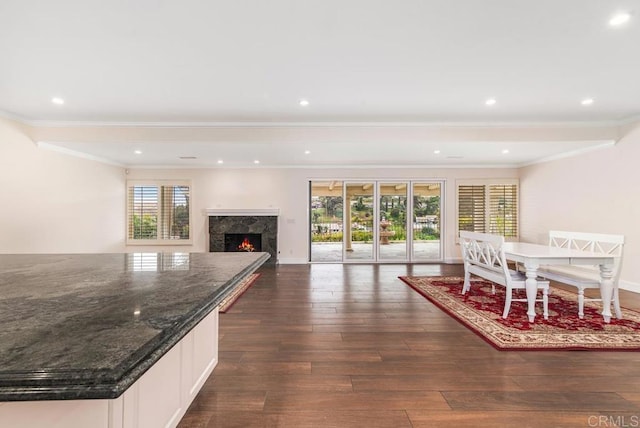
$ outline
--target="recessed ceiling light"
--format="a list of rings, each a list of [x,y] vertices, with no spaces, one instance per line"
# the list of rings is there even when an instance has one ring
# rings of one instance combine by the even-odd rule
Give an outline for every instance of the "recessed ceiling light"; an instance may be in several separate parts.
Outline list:
[[[58,105],[63,105],[65,100],[59,97],[53,97],[51,100],[52,103]]]
[[[628,12],[620,12],[616,14],[609,20],[609,25],[614,26],[620,26],[624,24],[630,20],[631,16],[632,15]]]
[[[225,162],[221,159],[217,161],[218,164],[222,164]]]
[[[301,99],[299,102],[299,105],[305,107],[309,105],[309,101],[305,99]]]
[[[304,154],[307,155],[311,153],[311,151],[309,150],[305,150]]]
[[[261,162],[258,160],[254,160],[254,164],[258,164]]]
[[[439,150],[434,150],[433,154],[434,153],[435,154],[439,154],[442,152]]]
[[[594,99],[592,98],[586,98],[581,101],[581,104],[586,106],[588,105],[592,105],[594,103]]]
[[[485,103],[487,106],[491,106],[496,104],[496,99],[494,98],[490,98],[486,100]]]
[[[507,149],[503,149],[502,152],[502,154],[508,154],[509,152],[509,150]]]
[[[140,155],[138,154],[142,154],[142,151],[140,150],[135,150],[134,153]]]

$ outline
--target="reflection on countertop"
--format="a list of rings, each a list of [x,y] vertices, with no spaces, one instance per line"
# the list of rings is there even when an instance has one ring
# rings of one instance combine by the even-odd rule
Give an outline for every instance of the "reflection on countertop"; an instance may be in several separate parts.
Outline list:
[[[131,253],[127,254],[34,254],[0,255],[0,351],[0,401],[117,397],[194,326],[216,307],[233,286],[264,263],[270,256],[266,253]]]

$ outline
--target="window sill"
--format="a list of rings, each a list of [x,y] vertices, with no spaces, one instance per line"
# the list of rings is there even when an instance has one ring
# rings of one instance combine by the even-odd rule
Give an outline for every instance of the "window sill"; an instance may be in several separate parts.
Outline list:
[[[189,246],[193,245],[193,239],[187,240],[127,240],[126,243],[127,246]]]

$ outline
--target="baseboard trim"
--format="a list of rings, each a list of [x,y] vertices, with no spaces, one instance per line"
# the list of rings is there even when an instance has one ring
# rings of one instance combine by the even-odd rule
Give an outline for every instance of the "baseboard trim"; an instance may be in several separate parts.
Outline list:
[[[305,258],[279,258],[277,262],[279,264],[307,264],[310,262]]]
[[[619,283],[619,288],[623,290],[632,292],[640,294],[640,284],[628,281],[620,280]],[[308,260],[304,258],[278,258],[278,264],[311,264]],[[441,262],[447,264],[462,264],[463,262],[462,258],[446,258]],[[343,263],[338,261],[334,263]]]
[[[620,280],[619,283],[619,287],[620,289],[640,294],[640,284],[631,282],[629,281]]]

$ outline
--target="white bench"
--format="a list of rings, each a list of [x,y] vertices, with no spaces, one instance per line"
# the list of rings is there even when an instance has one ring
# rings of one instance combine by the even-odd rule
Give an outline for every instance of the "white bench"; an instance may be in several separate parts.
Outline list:
[[[504,242],[504,237],[497,235],[464,231],[460,231],[460,237],[465,273],[462,293],[469,291],[471,283],[470,278],[471,274],[481,277],[506,287],[505,302],[502,318],[507,318],[512,301],[527,302],[527,298],[513,299],[512,290],[517,289],[526,289],[525,284],[526,278],[524,274],[508,268],[503,248]],[[535,301],[542,301],[544,318],[548,320],[548,299],[549,281],[539,280],[537,284],[538,289],[542,290],[542,298]]]
[[[622,317],[619,300],[618,283],[621,268],[624,240],[624,235],[616,235],[563,231],[549,231],[549,245],[555,247],[575,249],[586,251],[606,253],[615,256],[615,261],[612,270],[612,281],[613,285],[612,300],[614,306],[615,314],[618,319]],[[599,265],[561,266],[555,265],[553,266],[539,266],[538,275],[547,279],[574,286],[578,288],[578,303],[579,307],[578,314],[580,318],[584,318],[584,301],[601,301],[601,298],[585,298],[584,290],[588,288],[600,288],[601,278]]]

